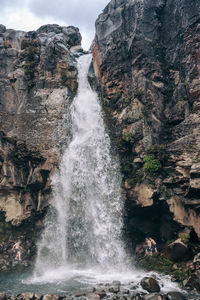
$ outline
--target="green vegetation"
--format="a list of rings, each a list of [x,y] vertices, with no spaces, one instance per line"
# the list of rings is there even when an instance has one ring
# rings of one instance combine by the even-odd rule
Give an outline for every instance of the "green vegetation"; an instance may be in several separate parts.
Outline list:
[[[127,132],[129,131],[125,132],[124,132],[122,136],[122,140],[127,143],[130,144],[134,144],[135,140],[134,138],[134,134],[131,132]]]
[[[145,165],[144,163],[143,170],[146,176],[154,176],[158,174],[162,169],[164,164],[167,159],[167,157],[166,146],[161,144],[162,145],[155,144],[157,145],[153,145],[148,151],[148,156],[147,154],[144,158]]]
[[[167,186],[161,186],[160,190],[160,194],[166,199],[170,198],[171,194],[171,191],[170,190],[165,187]]]
[[[186,272],[185,271],[185,263],[178,263],[174,264],[169,258],[162,254],[158,255],[160,256],[153,255],[155,256],[148,256],[144,257],[143,255],[138,255],[136,259],[138,263],[139,266],[144,268],[148,271],[156,271],[161,272],[165,274],[169,274],[177,281],[181,281],[188,277],[190,271]]]
[[[127,182],[130,187],[133,188],[135,187],[137,183],[142,183],[143,179],[143,174],[142,169],[141,171],[140,169],[136,171],[132,176],[132,177],[127,179]]]
[[[179,233],[178,237],[182,240],[182,242],[186,243],[187,244],[188,243],[190,239],[190,235],[185,233]]]
[[[157,174],[162,168],[162,166],[159,160],[159,159],[156,158],[155,155],[151,154],[149,155],[148,155],[144,157],[144,161],[145,163],[143,167],[143,172],[144,170],[145,175],[153,176]]]
[[[156,144],[154,145],[149,149],[148,153],[153,155],[163,163],[167,158],[166,145],[160,144]]]
[[[188,101],[187,97],[180,97],[176,100],[179,102]]]

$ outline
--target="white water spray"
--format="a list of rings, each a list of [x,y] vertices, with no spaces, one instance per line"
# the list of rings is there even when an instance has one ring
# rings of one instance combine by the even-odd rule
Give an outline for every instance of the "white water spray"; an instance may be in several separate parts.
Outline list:
[[[123,268],[125,260],[125,253],[121,239],[122,219],[122,200],[120,194],[120,190],[121,180],[118,163],[110,154],[110,141],[105,129],[100,106],[97,95],[90,87],[87,78],[88,71],[91,60],[91,55],[84,55],[79,58],[78,63],[78,85],[79,83],[78,93],[71,106],[70,111],[71,117],[72,139],[63,156],[58,173],[53,177],[53,193],[52,206],[46,218],[45,224],[45,228],[38,246],[38,254],[35,269],[36,274],[42,274],[53,269],[70,266],[81,268],[96,267],[105,271],[106,269],[119,271]]]

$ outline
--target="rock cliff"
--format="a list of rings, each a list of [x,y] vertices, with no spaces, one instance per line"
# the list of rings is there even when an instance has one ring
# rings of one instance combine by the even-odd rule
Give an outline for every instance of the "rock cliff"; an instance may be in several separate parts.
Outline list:
[[[116,145],[116,149],[120,156],[122,172],[124,176],[123,186],[127,218],[127,229],[133,241],[136,236],[141,239],[146,235],[152,235],[161,241],[169,240],[187,227],[194,239],[200,236],[200,91],[200,4],[198,0],[189,1],[185,0],[142,0],[111,0],[96,22],[96,34],[93,46],[94,70],[99,83],[99,88],[110,129]]]
[[[0,224],[0,240],[24,234],[31,235],[29,231],[33,229],[44,212],[50,198],[51,187],[50,179],[58,164],[63,145],[66,143],[69,130],[68,122],[68,104],[76,92],[77,84],[76,53],[81,50],[81,36],[78,29],[72,26],[66,27],[55,25],[47,25],[40,27],[37,31],[27,32],[11,30],[0,24],[0,209],[1,213]],[[14,234],[13,229],[17,225],[18,233]],[[5,225],[5,220],[11,225]],[[25,222],[26,226],[21,226]],[[6,226],[10,226],[8,231]]]

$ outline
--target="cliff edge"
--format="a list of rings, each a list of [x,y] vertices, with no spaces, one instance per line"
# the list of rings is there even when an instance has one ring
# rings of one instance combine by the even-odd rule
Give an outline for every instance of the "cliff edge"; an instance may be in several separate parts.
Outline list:
[[[123,188],[127,215],[127,229],[132,240],[136,239],[141,240],[144,236],[153,234],[159,241],[166,241],[172,239],[180,232],[186,228],[193,236],[200,237],[200,104],[200,3],[196,0],[188,2],[187,0],[158,0],[154,1],[146,0],[111,0],[96,22],[96,34],[93,47],[94,69],[100,88],[100,92],[111,131],[121,162],[121,168],[124,178]]]

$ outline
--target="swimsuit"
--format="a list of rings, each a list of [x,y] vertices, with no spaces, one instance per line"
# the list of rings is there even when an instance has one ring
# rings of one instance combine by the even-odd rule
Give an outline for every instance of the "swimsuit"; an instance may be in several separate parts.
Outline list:
[[[151,246],[150,248],[148,245],[147,250],[149,253],[152,252]]]

